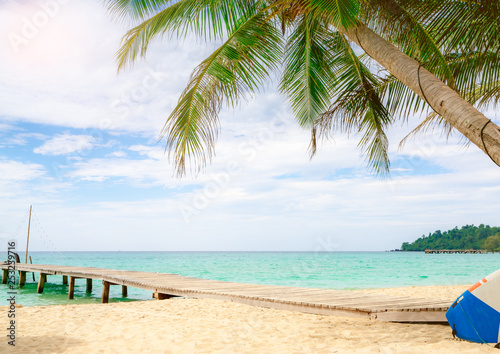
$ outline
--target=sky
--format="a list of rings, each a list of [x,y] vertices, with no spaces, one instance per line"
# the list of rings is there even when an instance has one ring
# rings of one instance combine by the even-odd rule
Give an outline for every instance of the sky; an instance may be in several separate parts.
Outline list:
[[[159,136],[166,118],[173,109],[193,70],[217,46],[193,39],[157,41],[151,46],[146,59],[118,74],[114,58],[122,37],[132,24],[110,18],[100,1],[62,0],[2,1],[0,5],[0,250],[6,250],[8,240],[15,239],[21,251],[25,246],[29,205],[34,205],[29,250],[43,251],[382,251],[396,248],[425,234],[468,224],[500,226],[500,170],[476,146],[463,147],[458,135],[446,140],[438,130],[412,140],[399,150],[398,143],[423,117],[414,117],[406,123],[397,123],[388,131],[392,169],[389,179],[370,173],[358,146],[359,136],[336,133],[332,140],[323,142],[313,160],[307,152],[311,133],[298,127],[284,98],[275,90],[277,78],[236,109],[222,109],[220,116],[221,129],[212,163],[200,175],[177,178]],[[498,123],[496,112],[491,110],[485,114]]]

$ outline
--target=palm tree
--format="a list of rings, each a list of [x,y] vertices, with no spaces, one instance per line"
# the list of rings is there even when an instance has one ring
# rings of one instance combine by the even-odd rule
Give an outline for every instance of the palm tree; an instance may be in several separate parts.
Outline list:
[[[500,28],[498,24],[500,1],[480,0],[211,0],[106,0],[110,13],[120,17],[130,16],[139,23],[125,35],[117,57],[119,71],[145,55],[151,41],[164,35],[184,37],[188,32],[207,40],[221,40],[222,44],[195,69],[175,108],[168,118],[162,132],[167,148],[174,157],[176,170],[181,176],[186,170],[186,158],[197,171],[211,159],[218,130],[218,113],[224,104],[234,107],[244,94],[255,92],[274,71],[283,70],[279,88],[288,98],[298,123],[312,131],[311,150],[314,155],[317,137],[324,137],[336,130],[361,134],[360,145],[373,171],[383,173],[389,171],[388,142],[385,131],[396,117],[404,118],[413,113],[433,109],[419,128],[424,128],[433,123],[442,124],[449,130],[454,128],[490,156],[496,164],[500,164],[500,128],[473,106],[484,107],[497,103],[500,97],[499,58]],[[349,42],[355,42],[365,52],[359,56]]]

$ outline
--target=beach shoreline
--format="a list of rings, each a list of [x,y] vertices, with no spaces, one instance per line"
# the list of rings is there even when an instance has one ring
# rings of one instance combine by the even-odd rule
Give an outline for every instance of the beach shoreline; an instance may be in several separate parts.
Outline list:
[[[105,304],[59,305],[16,308],[17,335],[15,347],[8,346],[5,338],[1,346],[12,353],[109,353],[113,352],[126,353],[148,352],[173,353],[298,353],[365,352],[431,353],[462,352],[485,352],[496,350],[489,346],[453,340],[449,326],[440,324],[420,324],[386,323],[367,319],[339,316],[325,316],[265,308],[224,301],[208,299],[175,299],[159,301],[120,302]],[[469,285],[433,286],[375,289],[366,289],[361,291],[374,293],[448,300],[452,301],[467,289]],[[3,319],[7,320],[7,310],[3,307]]]

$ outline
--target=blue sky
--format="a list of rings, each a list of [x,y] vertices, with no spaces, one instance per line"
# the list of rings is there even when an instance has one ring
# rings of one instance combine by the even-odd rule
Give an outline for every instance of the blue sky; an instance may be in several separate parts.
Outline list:
[[[32,203],[37,219],[31,238],[31,249],[52,251],[73,250],[169,250],[179,251],[222,250],[296,250],[313,251],[380,250],[393,249],[426,233],[469,224],[500,225],[500,170],[474,145],[464,149],[456,135],[448,141],[436,131],[411,141],[400,151],[397,144],[420,120],[416,116],[406,124],[394,126],[389,132],[392,175],[387,180],[370,174],[357,147],[359,137],[337,134],[333,141],[323,143],[316,157],[310,160],[308,155],[309,133],[298,128],[283,98],[276,91],[272,82],[238,109],[221,111],[221,132],[216,148],[217,156],[203,174],[179,179],[175,177],[159,135],[165,119],[174,106],[193,69],[214,47],[189,38],[182,42],[158,43],[152,46],[146,60],[117,75],[113,57],[128,26],[110,19],[99,1],[53,1],[1,2],[0,12],[0,249],[5,249],[7,240],[13,237],[25,243],[25,228],[17,228]],[[492,109],[487,115],[499,122]]]

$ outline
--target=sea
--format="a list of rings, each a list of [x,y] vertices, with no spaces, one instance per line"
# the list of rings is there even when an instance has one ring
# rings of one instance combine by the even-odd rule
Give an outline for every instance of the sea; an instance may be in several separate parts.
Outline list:
[[[97,267],[102,268],[153,272],[171,273],[200,278],[244,283],[316,288],[354,290],[359,289],[415,286],[472,284],[500,268],[500,254],[426,254],[422,252],[56,252],[30,252],[33,263],[42,264]],[[17,283],[13,290],[6,285],[0,284],[0,306],[6,306],[10,293],[14,292],[17,303],[26,306],[42,306],[100,302],[102,287],[101,281],[94,280],[92,293],[86,293],[86,279],[76,279],[74,300],[68,300],[67,285],[62,285],[62,276],[48,275],[43,294],[36,294],[38,275],[33,281],[32,274],[28,273],[25,286],[21,289],[17,289]],[[150,300],[153,294],[149,291],[128,287],[128,297],[121,297],[121,287],[111,287],[109,302]]]

